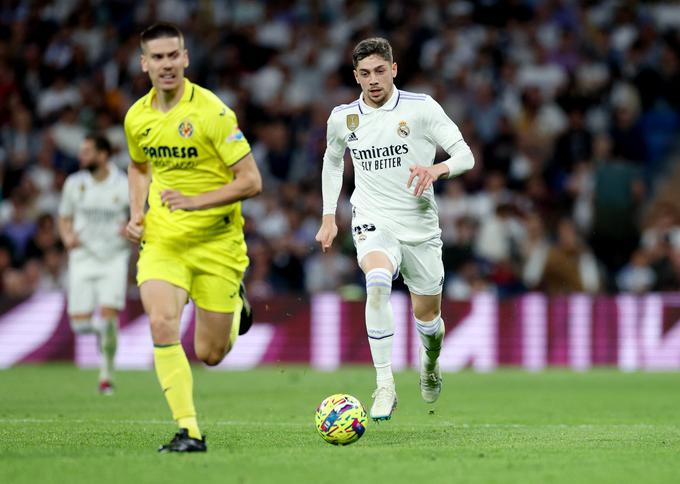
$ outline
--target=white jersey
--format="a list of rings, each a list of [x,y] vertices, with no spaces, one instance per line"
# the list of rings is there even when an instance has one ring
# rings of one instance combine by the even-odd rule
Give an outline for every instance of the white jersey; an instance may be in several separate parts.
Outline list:
[[[94,257],[106,261],[119,254],[129,253],[129,243],[121,233],[128,219],[128,183],[125,174],[113,164],[108,163],[109,173],[107,178],[98,182],[89,171],[82,170],[69,176],[64,185],[59,211],[60,217],[72,217],[74,230],[82,245],[71,252],[71,259],[82,260]]]
[[[416,243],[440,236],[438,213],[432,186],[419,197],[412,195],[417,179],[409,189],[406,185],[410,175],[409,166],[433,166],[438,144],[453,157],[446,161],[452,177],[472,167],[474,162],[471,151],[463,139],[459,129],[436,101],[426,94],[417,94],[399,90],[395,87],[389,100],[380,108],[371,108],[360,98],[352,103],[335,107],[328,120],[326,152],[324,156],[323,191],[323,214],[331,214],[335,212],[342,181],[342,166],[345,149],[349,149],[355,173],[355,189],[351,197],[351,202],[356,212],[364,218],[369,216],[395,235],[401,242]]]

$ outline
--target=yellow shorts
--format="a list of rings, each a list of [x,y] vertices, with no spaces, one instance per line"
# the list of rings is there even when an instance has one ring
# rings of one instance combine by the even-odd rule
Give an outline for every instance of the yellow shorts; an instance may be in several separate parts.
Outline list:
[[[150,238],[142,241],[137,268],[137,285],[149,280],[163,280],[186,290],[196,306],[209,311],[225,313],[233,313],[239,302],[238,291],[243,274],[248,265],[245,243],[242,236],[237,239],[233,237],[215,237],[204,239],[165,240]]]

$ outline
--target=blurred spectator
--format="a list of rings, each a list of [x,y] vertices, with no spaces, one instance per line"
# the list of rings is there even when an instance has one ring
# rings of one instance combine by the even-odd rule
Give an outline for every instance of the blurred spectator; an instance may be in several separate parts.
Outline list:
[[[600,272],[597,261],[587,246],[580,237],[574,224],[571,220],[565,218],[560,221],[557,232],[557,241],[547,250],[532,251],[527,262],[527,270],[525,274],[525,281],[530,288],[542,290],[549,294],[556,294],[574,292],[586,292],[593,293],[598,292],[601,288]]]
[[[593,219],[591,242],[594,252],[610,273],[615,273],[626,263],[638,244],[640,232],[639,225],[640,212],[645,194],[645,187],[640,168],[628,161],[612,158],[603,150],[599,154],[603,157],[597,160],[594,175],[593,204]]]
[[[523,287],[549,287],[551,292],[595,289],[591,256],[583,240],[588,240],[604,266],[602,286],[612,291],[680,290],[678,236],[680,221],[658,198],[675,208],[680,179],[668,176],[674,158],[680,157],[680,27],[672,1],[646,2],[622,6],[615,2],[327,2],[195,1],[163,0],[133,3],[124,8],[115,1],[5,1],[0,18],[0,141],[0,275],[3,295],[24,296],[36,288],[59,285],[59,249],[47,243],[46,214],[54,214],[65,176],[77,169],[77,150],[86,132],[103,131],[115,147],[113,161],[123,169],[129,161],[121,121],[131,102],[149,91],[148,78],[140,71],[138,33],[155,20],[180,22],[192,55],[188,77],[215,92],[235,110],[265,179],[265,194],[244,204],[252,265],[246,277],[252,296],[267,297],[279,291],[332,290],[357,277],[356,263],[342,254],[351,240],[341,232],[338,249],[326,262],[314,250],[313,236],[320,217],[320,173],[328,114],[334,106],[355,100],[359,94],[352,73],[350,51],[358,39],[379,34],[390,39],[400,61],[397,88],[433,94],[458,125],[476,157],[476,167],[460,179],[436,182],[449,295],[463,298],[483,289],[506,295]],[[338,206],[341,227],[351,218],[352,169],[348,167]],[[561,242],[552,247],[553,227],[560,227]],[[569,264],[579,261],[563,279],[557,277]],[[640,213],[650,213],[642,232]]]
[[[351,282],[355,272],[355,262],[352,258],[340,253],[337,247],[334,245],[324,253],[316,253],[308,258],[305,264],[305,290],[310,293],[331,292]]]
[[[633,254],[629,262],[620,270],[616,276],[616,281],[618,289],[625,292],[642,293],[649,291],[654,287],[656,280],[656,275],[651,266],[650,268],[648,254],[641,250],[636,250]]]
[[[46,89],[41,92],[37,101],[37,114],[42,120],[47,120],[67,107],[72,107],[79,106],[81,102],[80,94],[78,90],[74,85],[69,83],[65,75],[60,72],[55,78],[52,84]]]
[[[15,263],[20,264],[25,258],[28,243],[35,233],[36,228],[36,224],[30,213],[29,194],[27,189],[20,187],[14,190],[10,199],[11,209],[9,220],[4,225],[2,233],[10,242]]]

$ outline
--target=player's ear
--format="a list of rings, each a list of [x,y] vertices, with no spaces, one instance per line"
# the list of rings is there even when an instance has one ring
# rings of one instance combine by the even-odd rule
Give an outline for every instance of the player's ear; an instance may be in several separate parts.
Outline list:
[[[397,67],[397,63],[395,62],[393,62],[392,67],[392,76],[394,79],[397,75],[397,71],[398,71]]]
[[[189,67],[189,59],[188,50],[186,49],[185,48],[183,52],[184,62],[184,67],[185,69]]]
[[[355,79],[357,84],[360,84],[359,77],[359,76],[356,69],[354,69],[353,72]]]
[[[140,61],[141,67],[143,72],[147,73],[148,71],[148,64],[146,58],[144,54],[141,54],[140,57]]]

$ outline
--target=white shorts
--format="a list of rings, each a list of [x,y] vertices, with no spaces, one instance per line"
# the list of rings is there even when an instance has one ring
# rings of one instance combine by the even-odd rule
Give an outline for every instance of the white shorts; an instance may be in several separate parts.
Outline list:
[[[417,295],[437,295],[442,293],[444,278],[444,269],[442,259],[442,242],[439,236],[416,244],[400,242],[389,230],[381,229],[379,220],[370,221],[368,217],[363,217],[357,214],[352,220],[352,235],[357,254],[359,264],[366,254],[375,251],[383,252],[391,262],[395,270],[394,277],[400,272],[410,292]]]
[[[75,258],[72,253],[69,259],[68,288],[68,315],[92,313],[96,307],[107,307],[122,310],[125,306],[127,287],[128,264],[129,256],[128,251],[112,255],[108,260],[103,261],[94,257],[85,257],[79,253]]]

